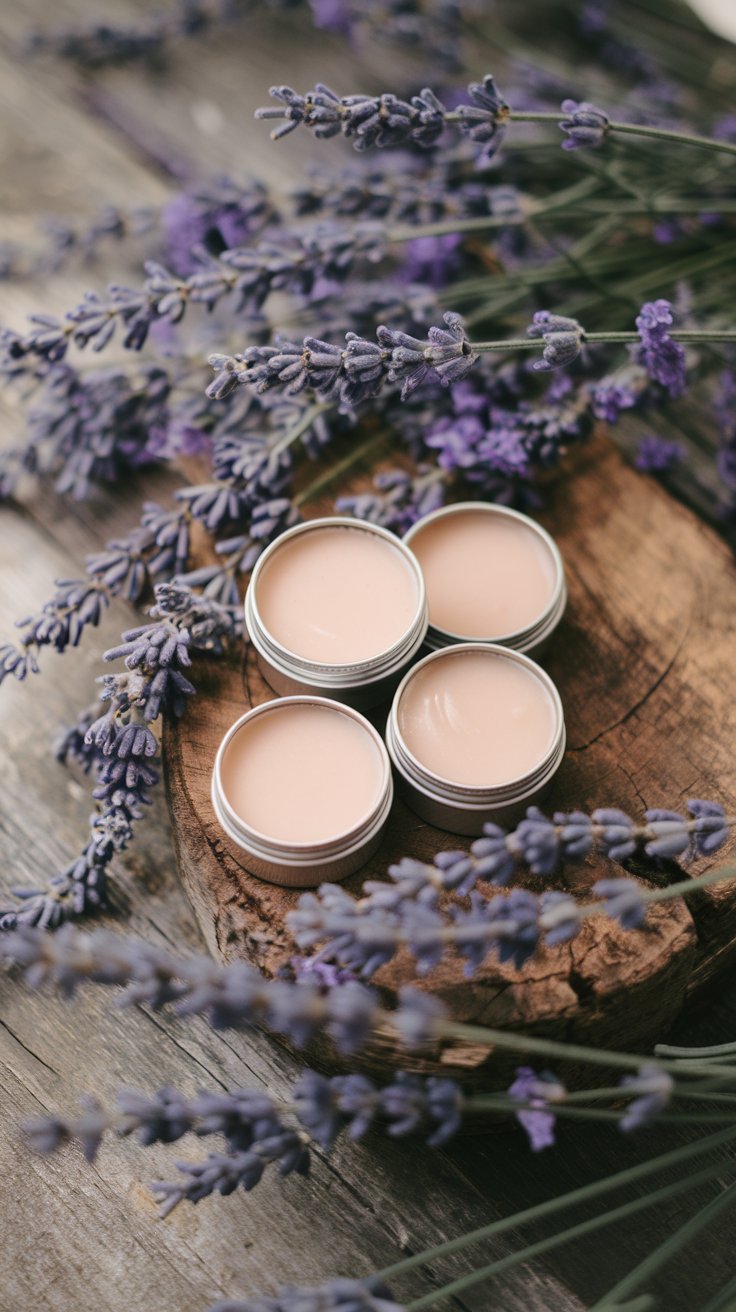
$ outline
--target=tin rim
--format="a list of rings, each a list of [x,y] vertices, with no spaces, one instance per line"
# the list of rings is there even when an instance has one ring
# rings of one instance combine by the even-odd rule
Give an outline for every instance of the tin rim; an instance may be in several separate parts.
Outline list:
[[[442,801],[472,809],[476,806],[513,801],[520,788],[530,792],[542,786],[547,776],[557,768],[564,753],[566,738],[563,707],[558,689],[546,671],[525,654],[503,645],[476,641],[456,644],[433,651],[410,669],[399,684],[392,703],[387,726],[386,745],[394,765],[408,782]],[[403,694],[415,674],[433,661],[460,657],[467,651],[478,651],[512,661],[528,669],[546,689],[552,701],[555,719],[549,746],[537,765],[523,774],[512,777],[497,784],[477,785],[466,784],[440,775],[423,764],[409,749],[399,727],[398,712]]]
[[[217,818],[222,823],[222,817],[227,818],[226,832],[240,844],[246,845],[254,854],[289,864],[313,863],[324,857],[347,855],[353,847],[369,840],[375,829],[387,816],[393,795],[390,761],[384,741],[370,722],[355,709],[343,703],[308,694],[273,699],[252,708],[237,720],[226,733],[219,746],[213,767],[211,794]],[[381,768],[381,777],[373,806],[349,829],[338,832],[316,842],[298,843],[278,839],[257,829],[242,818],[231,805],[222,783],[222,764],[227,750],[244,725],[261,715],[278,712],[283,706],[296,705],[316,706],[348,716],[367,731],[378,752]]]
[[[402,539],[383,527],[346,516],[326,516],[299,524],[281,534],[260,556],[254,568],[244,602],[246,628],[251,642],[264,658],[287,674],[338,687],[377,680],[392,672],[419,649],[427,632],[428,609],[424,577],[418,561],[409,547]],[[302,656],[283,645],[270,633],[259,611],[257,597],[258,585],[266,564],[287,541],[304,533],[325,528],[341,528],[369,533],[386,541],[399,553],[411,569],[417,592],[417,604],[409,625],[391,646],[373,655],[352,663],[321,662]]]
[[[444,645],[456,645],[472,642],[503,645],[522,650],[527,646],[543,641],[556,626],[564,612],[567,600],[564,565],[558,546],[546,529],[531,517],[509,507],[483,501],[464,501],[441,507],[416,521],[404,535],[402,541],[412,550],[412,541],[431,524],[440,519],[468,512],[481,512],[517,521],[536,533],[549,552],[554,566],[555,578],[551,599],[538,616],[519,629],[482,638],[474,638],[459,634],[429,622],[428,637],[443,641]]]

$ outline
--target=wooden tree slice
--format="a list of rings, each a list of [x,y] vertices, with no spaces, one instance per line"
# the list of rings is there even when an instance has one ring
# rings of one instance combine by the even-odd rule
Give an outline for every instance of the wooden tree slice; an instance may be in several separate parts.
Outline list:
[[[650,480],[633,471],[606,439],[600,438],[572,454],[564,470],[548,487],[542,522],[557,539],[565,561],[571,600],[544,663],[560,689],[566,716],[569,746],[549,799],[548,810],[617,806],[636,816],[654,805],[681,810],[689,796],[705,796],[733,807],[736,790],[736,711],[734,707],[736,572],[730,553],[718,537]],[[736,889],[722,884],[692,898],[653,905],[642,931],[626,933],[602,916],[590,919],[572,943],[541,951],[521,972],[489,962],[469,981],[459,959],[448,959],[418,984],[441,997],[457,1019],[542,1033],[571,1041],[644,1050],[665,1034],[685,1003],[736,961]],[[181,876],[211,952],[222,960],[245,957],[271,976],[296,953],[284,921],[300,893],[264,883],[247,872],[242,855],[220,831],[210,803],[210,777],[216,750],[225,731],[247,708],[272,697],[247,646],[241,660],[206,662],[196,668],[197,695],[179,724],[167,728],[164,743],[169,798]],[[345,882],[358,895],[365,877],[383,877],[389,864],[406,853],[428,859],[439,850],[460,848],[466,841],[425,825],[398,799],[382,846],[367,868]],[[487,1049],[453,1044],[413,1065],[428,1072],[464,1067],[466,1082],[488,1078],[488,1065],[505,1063]],[[599,857],[553,881],[584,898],[597,877],[622,871]],[[408,952],[380,970],[374,981],[390,995],[415,976]],[[366,1053],[363,1066],[374,1071],[394,1063],[395,1054],[388,1038]],[[660,883],[682,876],[679,868],[639,870],[640,878]],[[523,882],[539,892],[544,883],[530,876]]]

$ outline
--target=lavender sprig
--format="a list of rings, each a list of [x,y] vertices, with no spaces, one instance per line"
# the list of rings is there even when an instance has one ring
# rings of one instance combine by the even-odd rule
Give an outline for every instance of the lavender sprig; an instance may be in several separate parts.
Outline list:
[[[105,676],[102,697],[104,712],[88,722],[84,736],[85,765],[98,773],[93,796],[98,808],[90,822],[90,838],[80,855],[50,881],[47,890],[13,889],[22,902],[21,907],[0,909],[0,930],[14,930],[18,925],[56,927],[68,918],[81,916],[106,904],[108,869],[116,853],[126,849],[159,778],[157,740],[148,725],[162,714],[177,716],[183,712],[187,698],[196,691],[184,672],[190,668],[192,651],[218,654],[240,631],[239,607],[227,606],[197,595],[181,584],[158,584],[155,602],[150,612],[153,622],[125,633],[121,645],[106,653],[106,660],[125,659],[126,673]]]
[[[554,124],[564,133],[563,149],[598,148],[610,134],[621,134],[736,154],[736,144],[725,139],[702,137],[671,129],[611,120],[605,111],[587,102],[565,99],[562,103],[563,120],[556,113],[513,110],[498,91],[493,76],[487,73],[481,83],[468,83],[469,102],[449,111],[431,88],[426,88],[406,102],[391,92],[375,96],[356,94],[340,96],[321,82],[303,95],[286,86],[271,86],[269,94],[282,104],[257,109],[255,118],[282,121],[270,134],[277,141],[301,125],[310,129],[319,140],[341,135],[352,139],[355,150],[401,146],[410,143],[423,149],[435,146],[448,126],[482,146],[477,162],[486,163],[499,151],[509,122]]]
[[[438,1148],[460,1128],[464,1103],[463,1093],[455,1081],[430,1077],[425,1079],[400,1072],[383,1087],[362,1075],[325,1077],[306,1069],[283,1102],[260,1090],[241,1089],[228,1093],[202,1091],[190,1100],[169,1085],[150,1096],[129,1087],[119,1090],[114,1110],[107,1110],[92,1097],[83,1099],[83,1111],[78,1117],[46,1116],[27,1122],[24,1127],[30,1145],[42,1153],[52,1153],[71,1140],[79,1143],[88,1161],[94,1161],[106,1132],[125,1137],[135,1134],[143,1146],[175,1143],[189,1132],[201,1137],[222,1135],[228,1150],[210,1154],[204,1162],[178,1164],[184,1179],[151,1185],[162,1201],[161,1216],[168,1215],[182,1200],[196,1203],[216,1192],[228,1194],[239,1188],[249,1191],[259,1182],[267,1165],[276,1164],[280,1175],[307,1174],[314,1145],[329,1153],[343,1131],[352,1140],[361,1139],[373,1126],[382,1126],[394,1137],[428,1131],[428,1144]],[[290,1114],[296,1118],[296,1128],[285,1119]]]
[[[390,1012],[384,1011],[376,994],[361,983],[351,982],[327,990],[312,975],[294,983],[284,979],[269,981],[257,970],[241,960],[222,967],[205,954],[184,959],[143,941],[100,930],[84,933],[69,923],[52,935],[22,921],[14,931],[0,938],[0,952],[23,968],[28,982],[34,988],[50,982],[68,997],[85,981],[124,988],[116,1003],[122,1007],[145,1004],[156,1009],[171,1004],[179,1015],[204,1015],[215,1029],[265,1028],[286,1038],[297,1047],[306,1047],[317,1035],[326,1033],[341,1051],[349,1054],[361,1048],[380,1025],[389,1022],[406,1047],[420,1047],[434,1040],[445,1011],[440,1001],[411,988],[402,990],[398,1006]]]
[[[619,810],[605,807],[588,815],[582,812],[557,813],[550,819],[533,806],[516,830],[509,833],[496,825],[485,825],[485,834],[466,851],[439,852],[431,865],[408,857],[388,868],[391,882],[365,881],[363,898],[355,899],[339,886],[326,884],[316,893],[304,893],[286,920],[301,951],[319,947],[316,960],[336,963],[367,979],[392,959],[402,944],[408,946],[423,973],[434,968],[451,946],[464,956],[468,973],[476,971],[491,950],[520,969],[544,940],[550,947],[576,936],[586,916],[599,911],[618,921],[625,929],[636,928],[644,919],[648,894],[631,879],[600,879],[592,888],[597,901],[586,908],[566,893],[546,892],[541,897],[522,889],[487,899],[476,890],[478,883],[504,887],[522,865],[538,876],[551,877],[564,862],[579,863],[595,852],[621,862],[638,852],[655,859],[712,855],[726,840],[734,823],[718,803],[693,799],[687,804],[691,817],[660,809],[647,810],[643,826]],[[470,896],[470,908],[454,903],[446,914],[440,907],[441,895],[450,892],[462,898]]]
[[[450,113],[431,89],[426,88],[406,102],[390,92],[378,96],[356,95],[340,96],[322,83],[302,96],[287,86],[275,86],[270,89],[270,95],[281,103],[281,107],[267,107],[256,110],[256,118],[281,121],[271,134],[273,140],[278,140],[302,125],[312,130],[317,138],[324,139],[340,134],[352,139],[356,150],[411,145],[427,148],[435,145],[449,123],[457,124],[461,132],[483,147],[482,156],[486,161],[496,153],[502,141],[509,108],[496,89],[493,77],[489,73],[481,83],[471,83],[468,87],[470,102]]]

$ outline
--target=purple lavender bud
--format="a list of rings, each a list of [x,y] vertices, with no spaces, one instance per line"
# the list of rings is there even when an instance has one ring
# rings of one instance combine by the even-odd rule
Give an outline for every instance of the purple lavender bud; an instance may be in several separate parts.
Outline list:
[[[334,1096],[341,1115],[348,1121],[347,1132],[351,1139],[360,1139],[367,1133],[380,1109],[380,1100],[377,1088],[368,1077],[357,1074],[334,1077],[331,1082]]]
[[[539,311],[534,314],[532,323],[527,329],[527,335],[532,338],[542,338],[545,344],[543,351],[543,358],[534,362],[533,368],[538,371],[546,371],[565,366],[573,362],[579,355],[584,337],[584,330],[576,320],[544,311]]]
[[[342,1120],[332,1081],[312,1071],[305,1071],[294,1087],[292,1097],[296,1114],[300,1122],[314,1139],[323,1149],[328,1150],[332,1147],[342,1128]]]
[[[481,162],[487,162],[497,153],[503,141],[510,112],[510,108],[496,88],[494,78],[489,74],[484,77],[483,83],[471,83],[468,88],[472,102],[470,106],[462,104],[458,106],[461,132],[474,142],[484,147],[479,158]]]
[[[610,859],[620,862],[625,860],[635,852],[637,842],[635,825],[629,816],[615,808],[596,809],[592,814],[592,821],[598,832],[596,836],[600,847]]]
[[[636,1075],[624,1076],[620,1081],[620,1087],[635,1091],[640,1095],[631,1102],[619,1123],[620,1130],[627,1132],[637,1129],[646,1124],[662,1112],[668,1106],[674,1087],[674,1082],[671,1076],[653,1063],[644,1062]]]
[[[515,1116],[527,1133],[532,1151],[537,1152],[554,1145],[556,1116],[549,1108],[550,1101],[563,1101],[565,1096],[565,1088],[547,1072],[537,1075],[533,1068],[524,1066],[517,1069],[516,1077],[508,1089],[509,1096],[514,1100],[531,1104],[531,1108],[518,1111]]]
[[[516,862],[514,854],[510,848],[506,831],[496,825],[488,823],[483,826],[483,837],[474,841],[470,848],[478,864],[478,875],[498,886],[505,886],[514,874]]]
[[[442,937],[442,932],[445,922],[441,913],[425,903],[408,900],[402,906],[401,929],[401,937],[415,957],[417,973],[421,976],[426,974],[439,964],[444,954],[445,946]]]
[[[593,851],[595,841],[592,818],[583,812],[575,811],[568,814],[562,813],[554,813],[554,824],[558,827],[562,853],[565,859],[582,860]]]
[[[698,855],[705,857],[710,856],[723,845],[730,835],[730,827],[725,816],[724,808],[718,803],[696,799],[689,799],[687,804],[688,810],[695,820],[694,842]]]
[[[592,386],[591,391],[591,408],[596,418],[614,424],[619,418],[621,411],[634,407],[639,399],[641,389],[637,390],[624,379],[615,377],[605,378]]]
[[[385,1285],[374,1280],[360,1281],[344,1278],[336,1278],[317,1288],[293,1287],[281,1287],[274,1298],[259,1296],[242,1301],[217,1302],[208,1312],[404,1312],[404,1308],[394,1301],[390,1291]]]
[[[549,876],[557,869],[560,857],[560,838],[555,823],[549,819],[536,807],[529,807],[526,813],[526,817],[517,827],[509,841],[515,851],[528,866],[534,875]]]
[[[604,142],[611,122],[605,112],[588,102],[577,102],[572,99],[565,99],[560,107],[567,117],[558,124],[563,133],[567,134],[567,139],[562,144],[565,151],[580,148],[599,148]]]
[[[377,1002],[375,994],[357,982],[349,982],[329,994],[329,1013],[328,1032],[342,1052],[350,1053],[362,1047],[375,1025]]]
[[[446,1014],[446,1010],[442,1002],[436,997],[411,986],[404,986],[399,991],[399,1005],[392,1016],[392,1023],[402,1043],[410,1049],[427,1047],[437,1041],[439,1027]]]
[[[569,941],[578,934],[582,921],[581,909],[575,899],[566,893],[551,891],[543,893],[540,899],[540,928],[544,934],[545,942],[548,946],[553,946]]]
[[[686,453],[682,443],[674,439],[670,439],[654,434],[644,435],[639,441],[634,458],[634,466],[642,472],[651,473],[660,473],[667,472],[683,461],[686,457]]]
[[[641,887],[631,879],[608,879],[595,882],[592,890],[594,897],[601,899],[604,903],[603,912],[612,919],[618,920],[622,928],[628,930],[638,928],[643,924],[646,914],[646,901]]]
[[[671,338],[668,332],[674,321],[672,307],[669,301],[660,298],[656,301],[645,303],[636,319],[636,326],[641,339],[641,358],[649,377],[665,388],[671,397],[679,397],[686,389],[686,361],[683,347]]]
[[[680,813],[659,809],[650,809],[645,812],[647,827],[653,837],[646,842],[644,849],[647,855],[658,858],[672,859],[688,851],[691,842],[687,820]]]

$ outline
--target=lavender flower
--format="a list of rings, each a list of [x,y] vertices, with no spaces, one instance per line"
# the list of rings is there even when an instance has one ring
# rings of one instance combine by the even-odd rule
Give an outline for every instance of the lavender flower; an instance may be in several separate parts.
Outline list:
[[[653,1063],[644,1062],[636,1075],[624,1076],[620,1082],[621,1087],[636,1092],[639,1096],[630,1102],[625,1114],[619,1122],[619,1127],[624,1133],[640,1128],[661,1113],[667,1106],[672,1095],[674,1084],[672,1077]]]
[[[360,1281],[338,1277],[317,1288],[282,1287],[275,1296],[265,1299],[261,1296],[240,1300],[219,1302],[210,1308],[208,1312],[404,1312],[404,1308],[397,1303],[386,1286],[375,1281]]]
[[[566,117],[558,125],[567,138],[562,144],[564,149],[569,151],[580,148],[599,148],[604,142],[611,122],[605,112],[588,102],[577,102],[572,99],[567,99],[562,102],[561,108]]]
[[[356,150],[402,146],[408,143],[424,148],[435,145],[448,123],[457,123],[461,133],[483,147],[480,159],[486,162],[498,151],[510,110],[498,92],[491,74],[486,76],[482,83],[472,83],[467,86],[471,104],[461,104],[450,114],[432,90],[426,88],[406,102],[390,92],[377,96],[356,95],[340,96],[322,83],[302,96],[287,85],[270,87],[270,95],[281,104],[258,109],[255,117],[265,120],[281,120],[271,134],[273,140],[278,140],[302,125],[311,129],[319,139],[329,138],[339,134],[352,139]]]
[[[640,438],[634,459],[635,466],[645,474],[664,474],[685,460],[685,448],[682,443],[667,437],[660,437],[658,433],[649,433],[644,437]]]
[[[157,1009],[172,1003],[180,1015],[204,1014],[215,1029],[261,1027],[286,1036],[299,1047],[304,1047],[318,1034],[328,1033],[343,1053],[357,1050],[378,1026],[390,1024],[406,1047],[420,1047],[436,1041],[447,1013],[439,999],[410,988],[401,990],[397,1007],[389,1012],[382,1009],[375,993],[355,981],[327,990],[314,981],[266,980],[256,969],[241,961],[220,967],[208,955],[183,959],[141,941],[99,930],[84,934],[71,925],[65,925],[53,936],[23,922],[0,942],[1,951],[25,970],[27,980],[34,988],[50,982],[70,996],[83,981],[124,987],[118,1006],[147,1005]]]
[[[277,386],[283,388],[287,396],[294,396],[309,387],[317,396],[327,400],[339,397],[342,408],[348,412],[379,393],[386,382],[402,382],[401,400],[407,400],[422,382],[439,382],[448,387],[464,377],[479,359],[466,336],[461,316],[447,311],[443,316],[445,327],[431,326],[424,341],[384,325],[378,326],[375,343],[347,332],[343,348],[310,336],[301,343],[278,342],[275,346],[249,349],[239,356],[213,355],[209,361],[216,374],[206,393],[212,398],[227,397],[239,384],[251,386],[261,393]]]
[[[565,1100],[565,1088],[548,1072],[543,1072],[540,1077],[530,1066],[517,1068],[516,1078],[508,1089],[511,1099],[530,1104],[530,1106],[516,1113],[517,1119],[527,1133],[532,1150],[537,1152],[554,1145],[555,1141],[554,1133],[556,1120],[554,1113],[548,1104]]]
[[[532,338],[542,338],[545,344],[542,359],[535,361],[532,367],[536,370],[546,371],[566,366],[573,362],[579,355],[584,338],[584,330],[576,320],[546,311],[539,311],[534,314],[532,323],[527,329],[527,335]]]
[[[635,323],[641,339],[641,358],[649,376],[666,390],[671,397],[679,397],[686,390],[685,355],[683,347],[669,336],[668,329],[674,322],[672,306],[666,299],[644,303]]]
[[[548,891],[539,898],[526,890],[514,889],[510,896],[485,899],[477,890],[477,884],[506,885],[522,865],[539,877],[550,877],[565,862],[580,862],[596,850],[613,860],[624,861],[638,851],[655,860],[711,854],[726,840],[731,824],[720,805],[694,799],[687,803],[691,818],[664,809],[648,809],[642,826],[617,809],[599,809],[588,815],[582,812],[556,813],[551,819],[533,806],[513,832],[492,824],[484,826],[484,835],[472,843],[469,850],[439,852],[431,865],[408,857],[388,868],[389,881],[366,881],[362,898],[355,899],[338,885],[325,884],[315,893],[304,893],[286,920],[300,950],[317,949],[316,962],[336,964],[366,979],[390,961],[403,944],[411,950],[422,974],[434,968],[452,943],[466,959],[468,974],[479,968],[490,951],[498,951],[501,962],[511,960],[518,970],[534,952],[541,937],[550,946],[568,941],[578,933],[586,912],[568,895]],[[646,911],[646,892],[632,879],[599,880],[592,888],[605,914],[618,921],[625,930],[641,925]],[[440,895],[447,892],[470,897],[470,908],[451,904],[448,917],[439,908]]]
[[[637,928],[643,923],[646,913],[646,903],[641,887],[631,879],[609,879],[597,881],[593,886],[593,894],[602,900],[606,914],[613,919],[618,920],[622,928],[628,930]]]

